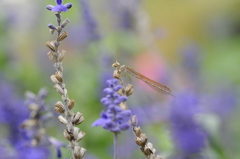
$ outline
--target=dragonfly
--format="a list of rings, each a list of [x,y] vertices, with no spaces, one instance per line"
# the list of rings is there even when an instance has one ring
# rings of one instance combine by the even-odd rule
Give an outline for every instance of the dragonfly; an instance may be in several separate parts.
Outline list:
[[[117,67],[116,65],[117,69],[117,70],[121,76],[122,74],[120,73],[125,72],[126,72],[130,74],[136,78],[142,80],[144,82],[150,87],[158,92],[159,92],[170,95],[174,97],[174,95],[172,93],[171,89],[166,86],[151,79],[136,71],[132,68],[128,67],[124,65],[120,66],[120,63]],[[113,66],[115,67],[114,64]],[[121,79],[120,80],[121,82]]]

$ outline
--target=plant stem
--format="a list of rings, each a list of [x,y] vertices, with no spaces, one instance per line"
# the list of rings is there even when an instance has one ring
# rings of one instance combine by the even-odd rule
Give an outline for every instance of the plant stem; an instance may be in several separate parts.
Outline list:
[[[118,153],[118,146],[116,145],[118,145],[117,141],[118,143],[118,138],[117,137],[118,133],[116,132],[114,132],[114,159],[117,159]]]

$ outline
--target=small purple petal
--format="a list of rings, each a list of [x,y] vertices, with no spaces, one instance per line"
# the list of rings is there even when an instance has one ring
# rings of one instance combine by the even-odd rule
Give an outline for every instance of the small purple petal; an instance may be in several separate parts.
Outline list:
[[[101,113],[101,118],[106,119],[108,119],[108,117],[106,113],[102,112]]]
[[[59,5],[63,4],[62,3],[62,0],[56,0],[56,4]]]
[[[57,5],[53,7],[51,11],[54,12],[65,12],[69,9],[63,5]]]
[[[119,105],[122,101],[118,99],[115,99],[113,103],[117,105]]]
[[[105,124],[106,120],[101,118],[99,119],[98,119],[90,126],[99,126]]]
[[[101,101],[101,103],[104,103],[109,100],[106,98],[102,98]]]
[[[119,99],[121,102],[125,102],[127,99],[127,97],[125,96],[120,96]]]
[[[49,5],[45,7],[47,8],[45,9],[47,9],[51,11],[54,7],[53,5]]]
[[[110,94],[114,93],[113,89],[111,88],[106,88],[102,91],[105,93]]]
[[[121,89],[122,87],[122,85],[118,85],[114,87],[114,90],[117,91]]]
[[[118,127],[122,130],[126,130],[130,127],[129,123],[123,123],[125,124],[122,124]]]
[[[70,3],[68,3],[64,5],[66,8],[70,9],[72,6],[72,4]]]

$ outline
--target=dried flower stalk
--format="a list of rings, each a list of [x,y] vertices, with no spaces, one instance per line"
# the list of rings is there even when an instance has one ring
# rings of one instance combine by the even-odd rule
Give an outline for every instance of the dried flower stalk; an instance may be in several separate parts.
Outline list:
[[[51,50],[47,53],[49,58],[54,64],[54,66],[56,70],[56,73],[50,76],[51,81],[56,85],[53,86],[56,91],[57,92],[61,95],[62,101],[58,101],[55,105],[55,110],[59,113],[63,114],[66,116],[61,115],[58,117],[59,121],[67,127],[64,131],[63,133],[65,138],[69,141],[69,145],[68,146],[72,151],[72,159],[82,159],[85,153],[86,149],[82,147],[79,146],[78,143],[85,135],[85,133],[81,131],[79,131],[79,128],[75,126],[81,124],[84,120],[82,113],[78,112],[75,115],[71,110],[74,106],[74,100],[68,98],[67,90],[64,82],[62,61],[66,52],[67,51],[61,50],[63,51],[59,51],[59,47],[61,43],[67,36],[67,32],[63,31],[62,33],[62,28],[66,26],[66,24],[70,22],[67,18],[61,25],[62,20],[61,17],[61,12],[59,12],[55,14],[57,18],[58,26],[56,27],[51,24],[49,28],[56,31],[57,32],[57,36],[56,40],[46,42],[46,46]],[[49,32],[53,33],[53,30]]]
[[[140,126],[137,126],[138,123],[136,115],[132,115],[130,121],[134,135],[135,135],[134,139],[137,145],[139,145],[142,152],[147,158],[148,159],[164,159],[159,155],[155,155],[156,150],[151,142],[148,142],[148,138],[147,138],[146,134],[142,133]],[[123,87],[118,91],[119,95],[124,95],[128,97],[128,96],[132,95],[133,91],[133,85],[129,84],[127,84],[126,87]],[[116,68],[116,69],[113,74],[113,77],[120,80],[121,83],[123,83],[122,79],[121,81],[121,69],[119,69],[120,63],[116,62],[111,65]],[[121,108],[125,110],[129,109],[128,108],[126,102],[122,102],[120,105]]]

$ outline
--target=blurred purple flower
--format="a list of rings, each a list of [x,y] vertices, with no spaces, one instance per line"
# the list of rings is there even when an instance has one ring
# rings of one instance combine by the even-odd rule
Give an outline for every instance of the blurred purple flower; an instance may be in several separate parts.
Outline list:
[[[26,145],[25,141],[22,137],[21,131],[19,127],[24,120],[29,117],[29,112],[27,108],[25,106],[23,100],[15,96],[14,92],[14,87],[8,83],[7,83],[1,79],[0,80],[0,125],[2,124],[7,125],[7,130],[5,129],[8,133],[7,132],[7,137],[4,138],[7,140],[1,140],[0,142],[5,144],[2,145],[8,145],[7,149],[12,149],[12,150],[10,154],[11,155],[3,154],[7,156],[3,159],[19,159],[17,158],[33,159],[48,158],[49,154],[48,149],[44,147],[38,147],[32,148]],[[5,148],[1,146],[0,150],[1,151]]]
[[[198,98],[193,94],[185,92],[180,92],[176,97],[172,103],[172,105],[169,118],[170,118],[170,122],[172,131],[173,139],[175,141],[177,148],[187,155],[198,153],[205,147],[206,134],[205,134],[203,129],[202,128],[195,120],[195,115],[199,112],[198,107]]]
[[[193,80],[193,79],[198,81],[195,82],[199,82],[200,70],[201,54],[200,49],[196,44],[192,43],[183,48],[180,52],[182,56],[182,63],[184,68],[187,72],[190,77],[189,78]]]
[[[222,118],[226,118],[230,117],[228,115],[235,110],[237,103],[238,98],[237,95],[236,88],[230,85],[225,83],[226,84],[222,84],[213,95],[208,95],[204,96],[204,101],[206,101],[206,103],[204,103],[204,106],[203,111],[207,113],[214,113]],[[223,86],[222,88],[220,87]]]
[[[53,137],[50,137],[48,138],[51,144],[56,148],[57,152],[57,157],[60,158],[62,157],[61,148],[63,147],[67,147],[65,146],[67,145]]]
[[[64,5],[61,3],[64,1],[60,0],[56,0],[56,6],[50,5],[46,6],[46,10],[47,9],[53,12],[67,12],[69,8],[70,9],[72,6],[72,4],[70,3],[68,3]]]
[[[79,0],[81,7],[83,22],[83,26],[85,35],[88,41],[100,40],[100,36],[97,31],[97,27],[96,20],[94,19],[90,9],[89,2],[86,0]],[[81,34],[80,36],[82,36]]]
[[[131,115],[131,111],[129,110],[124,110],[119,107],[119,104],[127,100],[127,97],[123,96],[120,96],[117,91],[122,88],[122,85],[119,85],[117,79],[110,79],[112,80],[107,80],[108,86],[108,87],[104,89],[104,93],[108,94],[105,96],[107,97],[102,98],[101,101],[107,108],[106,114],[105,112],[102,112],[101,114],[101,118],[95,121],[92,125],[93,126],[100,126],[100,124],[103,128],[108,130],[112,132],[120,132],[121,130],[125,130],[129,128],[130,126],[130,124],[128,122],[129,118]]]

